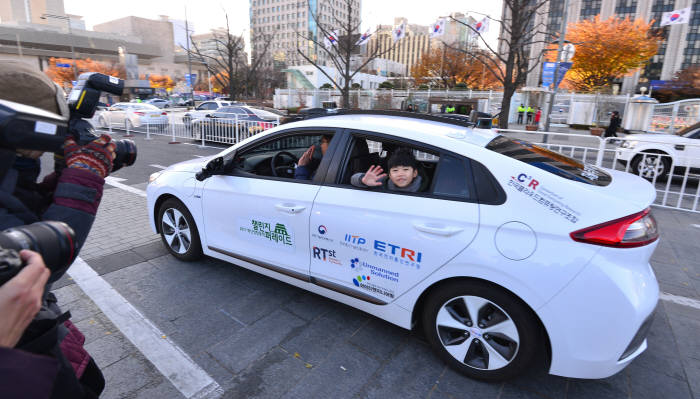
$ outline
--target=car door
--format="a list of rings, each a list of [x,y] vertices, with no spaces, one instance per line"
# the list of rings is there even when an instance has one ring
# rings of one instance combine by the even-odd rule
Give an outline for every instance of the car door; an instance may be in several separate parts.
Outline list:
[[[109,119],[108,123],[112,126],[122,126],[124,122],[125,114],[125,104],[117,104],[110,108],[109,115]]]
[[[201,197],[204,222],[202,227],[208,249],[301,279],[308,280],[309,270],[309,222],[313,201],[319,189],[329,158],[323,157],[313,180],[294,180],[293,159],[285,154],[280,155],[280,162],[288,162],[291,169],[285,172],[284,178],[271,175],[271,157],[283,151],[299,158],[309,146],[317,142],[322,134],[332,134],[332,131],[296,131],[280,132],[254,142],[237,152],[230,161],[230,174],[213,176],[205,181]]]
[[[434,272],[468,246],[477,233],[479,225],[479,210],[468,160],[421,143],[409,143],[390,136],[354,132],[347,151],[337,151],[333,162],[343,165],[332,180],[320,188],[314,204],[310,222],[312,255],[310,270],[315,283],[373,303],[389,303]],[[421,192],[406,193],[374,188],[358,188],[349,184],[352,173],[364,171],[371,164],[385,165],[388,146],[395,148],[408,146],[416,156],[422,172],[417,174],[428,184]]]

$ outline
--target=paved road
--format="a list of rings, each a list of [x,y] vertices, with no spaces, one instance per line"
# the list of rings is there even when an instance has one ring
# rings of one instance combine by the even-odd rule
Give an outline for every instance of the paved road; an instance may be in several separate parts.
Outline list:
[[[661,300],[649,338],[649,349],[622,372],[608,379],[588,381],[549,376],[539,369],[508,383],[490,384],[474,381],[458,375],[437,359],[419,334],[402,329],[351,308],[213,258],[186,264],[168,255],[157,237],[147,226],[145,197],[108,185],[92,231],[80,257],[162,333],[162,339],[171,341],[220,385],[225,397],[278,398],[396,398],[700,398],[700,309]],[[176,398],[185,396],[155,367],[159,360],[145,355],[125,336],[130,332],[119,328],[95,304],[72,279],[67,277],[53,286],[61,304],[73,314],[73,320],[87,337],[87,347],[105,373],[108,385],[103,398]],[[696,245],[700,234],[700,215],[654,208],[663,235],[652,260],[663,292],[700,301],[700,262]],[[147,176],[163,165],[216,153],[217,148],[200,148],[195,145],[170,145],[166,136],[147,141],[138,135],[139,157],[135,165],[114,174],[136,190],[145,190]],[[600,331],[600,339],[605,339],[606,331]]]

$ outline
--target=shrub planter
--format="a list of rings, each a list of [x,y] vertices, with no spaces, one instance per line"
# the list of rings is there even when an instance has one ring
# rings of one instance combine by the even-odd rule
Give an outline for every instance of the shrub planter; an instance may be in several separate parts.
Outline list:
[[[591,127],[590,130],[591,135],[598,136],[600,137],[604,131],[605,129],[598,127]]]
[[[538,125],[526,125],[525,128],[528,131],[537,131],[538,129]]]

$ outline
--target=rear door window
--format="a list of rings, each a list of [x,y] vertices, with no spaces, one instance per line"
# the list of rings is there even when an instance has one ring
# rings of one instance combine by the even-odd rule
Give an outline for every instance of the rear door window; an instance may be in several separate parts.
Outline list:
[[[491,141],[486,147],[488,149],[546,171],[569,180],[577,181],[582,183],[599,186],[606,186],[610,183],[612,179],[610,175],[604,171],[592,165],[583,163],[545,148],[523,140],[514,139],[510,139],[504,136],[498,136]]]

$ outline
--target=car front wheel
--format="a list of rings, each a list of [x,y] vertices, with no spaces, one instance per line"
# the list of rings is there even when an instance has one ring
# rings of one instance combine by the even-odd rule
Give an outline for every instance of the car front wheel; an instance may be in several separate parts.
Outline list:
[[[664,154],[650,153],[642,153],[644,154],[639,154],[634,157],[631,163],[631,168],[632,172],[648,180],[652,181],[655,179],[662,179],[666,178],[670,170],[671,164],[669,156]]]
[[[193,261],[199,259],[202,255],[202,251],[201,244],[197,228],[190,213],[184,205],[176,199],[172,198],[165,201],[159,209],[158,216],[158,220],[161,237],[163,242],[171,254],[177,258],[186,261]]]
[[[508,292],[496,286],[483,282],[466,280],[447,283],[434,291],[426,301],[423,313],[423,326],[426,338],[438,355],[451,367],[469,377],[482,380],[497,381],[508,379],[520,374],[533,364],[537,350],[544,350],[541,343],[539,326],[534,316],[527,306]]]

